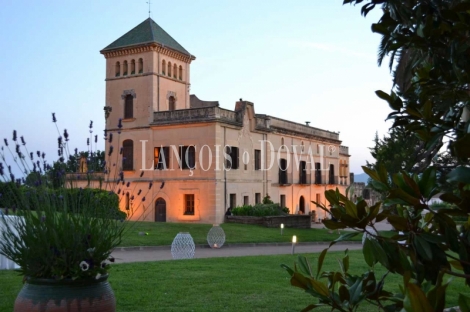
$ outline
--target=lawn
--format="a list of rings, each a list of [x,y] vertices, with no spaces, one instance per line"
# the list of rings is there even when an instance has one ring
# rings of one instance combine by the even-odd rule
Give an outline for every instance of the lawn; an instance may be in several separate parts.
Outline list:
[[[114,265],[110,273],[110,282],[117,298],[117,311],[141,312],[162,311],[299,311],[311,303],[316,303],[315,299],[304,293],[301,289],[290,286],[288,274],[279,266],[283,263],[292,265],[298,256],[292,255],[197,259],[122,264]],[[13,271],[0,271],[0,311],[12,311],[15,298],[21,287],[21,278]],[[456,306],[458,292],[468,292],[468,288],[464,287],[462,279],[453,282],[448,290],[448,306]],[[350,251],[350,273],[363,272],[366,268],[360,251]],[[336,259],[342,257],[343,252],[333,252],[327,255],[323,270],[337,270]],[[396,290],[401,277],[389,274],[386,285],[389,290]],[[378,311],[376,307],[370,305],[361,307],[360,311]],[[308,258],[313,259],[318,255],[310,254]],[[317,311],[329,311],[329,309],[318,309]],[[377,270],[377,273],[382,274],[384,270]]]
[[[285,228],[282,237],[279,228],[270,228],[254,225],[248,225],[229,223],[220,224],[226,235],[226,244],[235,243],[266,243],[291,242],[293,235],[296,235],[298,242],[310,242],[325,241],[329,242],[335,239],[339,236],[336,232],[330,234],[327,229],[301,229]],[[210,224],[174,223],[140,222],[133,222],[124,237],[121,246],[148,246],[171,245],[174,238],[179,232],[189,232],[193,238],[196,244],[207,244],[206,236],[212,225]],[[362,239],[361,234],[352,239],[358,241]],[[139,235],[139,232],[149,233],[147,235]]]

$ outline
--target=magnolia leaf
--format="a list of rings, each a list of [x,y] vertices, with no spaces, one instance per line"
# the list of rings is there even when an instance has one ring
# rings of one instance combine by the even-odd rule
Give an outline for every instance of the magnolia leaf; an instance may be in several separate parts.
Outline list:
[[[407,287],[406,295],[404,301],[403,300],[405,310],[408,312],[434,312],[434,309],[429,302],[426,297],[422,289],[418,286],[414,284],[409,283]]]
[[[460,293],[459,296],[458,301],[459,307],[461,311],[462,312],[470,312],[470,298]]]
[[[317,266],[317,273],[316,277],[318,280],[318,277],[320,273],[323,263],[325,257],[328,250],[328,248],[325,248],[321,253],[318,259]]]
[[[414,246],[416,249],[419,255],[427,260],[431,260],[432,258],[432,252],[430,244],[423,238],[420,236],[416,235],[415,237],[414,235]]]
[[[366,238],[364,242],[363,248],[363,252],[364,258],[366,262],[369,266],[370,267],[374,266],[374,265],[376,262],[372,245],[369,238]]]
[[[470,168],[464,167],[461,166],[456,168],[449,173],[446,177],[448,182],[459,182],[467,184],[470,184]]]

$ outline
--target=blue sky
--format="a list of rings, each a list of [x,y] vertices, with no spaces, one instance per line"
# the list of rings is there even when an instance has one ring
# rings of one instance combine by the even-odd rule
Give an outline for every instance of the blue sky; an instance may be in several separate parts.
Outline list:
[[[380,89],[387,91],[391,88],[391,78],[386,64],[379,68],[376,61],[376,52],[380,37],[370,31],[370,25],[381,17],[378,11],[365,18],[360,15],[360,7],[343,6],[341,0],[245,1],[180,0],[176,1],[152,1],[152,18],[186,49],[197,57],[191,66],[191,93],[204,100],[218,100],[222,107],[232,109],[239,98],[254,102],[256,112],[303,123],[310,120],[312,126],[340,133],[343,144],[350,147],[351,161],[351,172],[359,173],[366,160],[371,160],[369,150],[376,131],[382,136],[391,124],[384,121],[390,110],[386,104],[375,96],[374,91]],[[104,125],[105,87],[105,60],[99,51],[148,17],[147,1],[115,0],[47,1],[3,0],[0,12],[0,87],[2,92],[0,134],[10,140],[13,128],[24,135],[30,150],[44,149],[50,160],[55,159],[58,135],[51,118],[51,112],[55,112],[61,129],[67,128],[72,140],[70,145],[86,151],[89,121],[94,120],[94,133],[101,138]],[[98,148],[103,148],[105,143],[101,139]]]

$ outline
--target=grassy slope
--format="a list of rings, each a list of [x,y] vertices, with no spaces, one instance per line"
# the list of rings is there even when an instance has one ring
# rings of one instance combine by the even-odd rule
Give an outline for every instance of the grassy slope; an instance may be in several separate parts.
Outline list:
[[[178,232],[189,232],[193,238],[196,244],[207,244],[206,236],[212,225],[207,224],[173,223],[136,222],[130,225],[130,229],[124,236],[121,246],[147,246],[170,245]],[[226,223],[221,225],[225,232],[226,236],[226,243],[262,243],[285,242],[290,242],[293,235],[297,236],[298,242],[332,241],[339,236],[336,232],[329,234],[327,229],[300,229],[284,228],[284,235],[280,236],[280,229],[276,228],[266,228],[261,226],[253,225],[232,224]],[[362,236],[358,235],[352,240],[361,240]],[[138,232],[145,232],[149,235],[140,236]]]
[[[299,289],[290,286],[288,274],[279,266],[283,263],[292,265],[298,256],[286,255],[266,256],[199,259],[125,264],[114,265],[110,275],[110,280],[117,299],[117,311],[137,311],[141,312],[160,311],[299,311],[316,300]],[[0,311],[12,311],[14,300],[21,287],[21,277],[10,271],[0,271]],[[448,290],[448,306],[456,306],[458,292],[468,292],[468,288],[463,286],[463,280],[455,280]],[[350,251],[350,273],[364,272],[366,268],[360,251]],[[338,270],[336,259],[343,256],[337,252],[327,255],[323,270]],[[397,290],[397,283],[402,279],[398,276],[388,275],[386,285],[389,290]],[[377,307],[365,306],[358,309],[362,311],[377,311]],[[313,259],[318,255],[310,254],[308,258]],[[383,274],[383,270],[376,270],[379,275]],[[329,309],[318,309],[317,311],[329,311]]]

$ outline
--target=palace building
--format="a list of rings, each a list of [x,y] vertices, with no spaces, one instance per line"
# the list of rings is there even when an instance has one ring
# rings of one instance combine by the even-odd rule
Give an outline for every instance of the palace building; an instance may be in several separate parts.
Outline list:
[[[121,210],[144,209],[134,193],[141,189],[148,189],[149,181],[155,184],[145,202],[149,213],[144,216],[146,221],[217,223],[223,222],[227,208],[248,204],[260,203],[265,196],[287,208],[294,214],[316,212],[317,218],[324,218],[325,214],[310,201],[325,202],[324,190],[339,188],[343,194],[349,183],[349,159],[348,148],[341,145],[339,134],[256,112],[254,103],[241,99],[235,102],[233,109],[222,108],[217,101],[204,101],[189,93],[190,85],[190,65],[197,59],[150,18],[149,18],[100,51],[106,59],[106,132],[114,137],[112,142],[106,141],[106,152],[113,144],[115,150],[122,153],[122,158],[109,168],[123,173],[125,181],[131,182],[129,186],[123,184],[122,189],[125,199],[121,201]],[[137,212],[136,218],[143,214]]]

